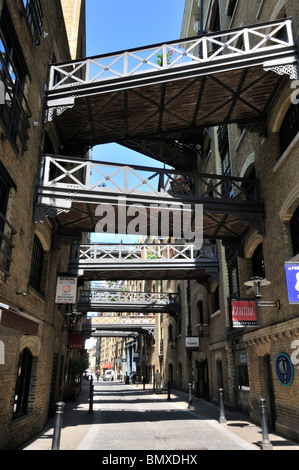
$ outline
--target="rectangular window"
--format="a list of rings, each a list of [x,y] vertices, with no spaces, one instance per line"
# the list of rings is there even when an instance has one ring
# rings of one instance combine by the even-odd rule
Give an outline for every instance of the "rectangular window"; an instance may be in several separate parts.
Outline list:
[[[43,14],[41,5],[39,0],[23,0],[23,5],[24,5],[27,22],[36,47],[40,44],[42,21]]]
[[[4,88],[4,103],[0,108],[0,117],[6,130],[6,137],[17,145],[17,137],[22,145],[22,150],[26,150],[26,142],[28,138],[28,133],[30,112],[27,101],[24,94],[25,81],[28,74],[27,68],[22,53],[6,4],[4,3],[0,19],[0,80],[3,84]]]
[[[41,243],[37,236],[35,236],[34,241],[32,255],[31,267],[29,281],[29,285],[33,287],[36,290],[40,292],[41,286],[43,259],[44,251]]]
[[[15,186],[5,169],[0,162],[0,270],[4,275],[5,281],[7,276],[9,276],[10,264],[12,260],[12,251],[14,246],[13,241],[13,237],[16,233],[15,229],[12,226],[8,221],[6,215],[9,196],[10,188]]]
[[[232,307],[231,302],[233,299],[237,299],[240,298],[239,276],[238,275],[238,266],[235,254],[228,264],[228,269],[229,291],[228,303],[229,311],[229,315],[231,328],[233,328],[232,319]]]
[[[294,213],[290,222],[290,229],[294,255],[296,255],[299,251],[299,208],[298,206]]]
[[[229,267],[228,275],[229,273],[229,285],[230,295],[232,296],[235,294],[239,294],[239,286],[238,271],[238,267],[237,263],[236,263]]]
[[[280,134],[279,132],[280,139],[281,153],[283,153],[287,148],[299,131],[299,104],[292,104],[287,112],[280,129]]]
[[[228,130],[227,125],[220,125],[217,132],[218,138],[218,146],[220,154],[221,161],[222,167],[222,172],[223,176],[228,177],[227,181],[222,184],[222,195],[224,198],[228,198],[232,197],[232,186],[229,178],[231,175],[231,169],[230,154],[229,147]]]
[[[212,304],[212,313],[213,313],[219,310],[220,308],[219,289],[219,286],[217,286],[214,292],[211,296]]]
[[[265,271],[264,260],[262,244],[259,244],[252,256],[252,276],[254,277],[258,277],[265,278]]]

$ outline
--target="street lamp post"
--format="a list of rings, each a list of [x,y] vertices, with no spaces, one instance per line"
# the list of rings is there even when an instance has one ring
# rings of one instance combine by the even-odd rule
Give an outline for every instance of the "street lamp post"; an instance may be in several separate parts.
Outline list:
[[[257,302],[257,306],[260,307],[275,307],[279,309],[280,307],[280,300],[278,299],[275,301],[262,301],[261,287],[270,285],[272,283],[271,282],[264,278],[263,278],[256,276],[257,277],[252,277],[250,281],[245,281],[244,285],[249,287],[253,287],[254,291],[254,294]]]

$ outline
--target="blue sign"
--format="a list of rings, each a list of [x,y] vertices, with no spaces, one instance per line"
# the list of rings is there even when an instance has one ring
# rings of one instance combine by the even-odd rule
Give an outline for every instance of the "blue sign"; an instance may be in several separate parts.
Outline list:
[[[286,263],[285,265],[285,269],[287,284],[289,303],[292,304],[299,304],[299,263]]]
[[[277,355],[275,362],[275,369],[277,377],[282,386],[288,386],[292,383],[293,379],[293,366],[291,361],[288,355],[284,353],[281,353]]]

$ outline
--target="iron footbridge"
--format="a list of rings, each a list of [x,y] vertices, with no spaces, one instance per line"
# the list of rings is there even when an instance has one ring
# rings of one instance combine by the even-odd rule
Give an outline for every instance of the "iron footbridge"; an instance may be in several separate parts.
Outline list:
[[[77,306],[78,310],[84,312],[116,312],[139,313],[170,313],[172,314],[179,313],[181,306],[179,293],[164,292],[149,292],[118,290],[108,289],[110,290],[92,289],[87,290],[80,290],[79,300]]]
[[[283,77],[298,79],[297,48],[293,38],[291,18],[247,26],[159,44],[50,65],[50,77],[45,96],[45,121],[54,120],[62,137],[65,155],[82,155],[90,148],[98,144],[115,142],[180,169],[194,169],[196,164],[194,146],[201,143],[202,129],[209,127],[232,123],[260,133],[265,131],[265,121],[268,108]]]

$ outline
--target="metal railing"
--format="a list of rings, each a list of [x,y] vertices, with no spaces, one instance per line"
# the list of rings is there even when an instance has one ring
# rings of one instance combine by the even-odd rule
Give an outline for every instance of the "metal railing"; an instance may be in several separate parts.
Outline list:
[[[40,198],[52,194],[58,198],[66,198],[70,199],[72,195],[78,201],[80,197],[92,199],[96,193],[102,197],[125,196],[129,198],[139,197],[171,200],[201,201],[213,198],[228,199],[244,203],[259,202],[258,182],[254,179],[220,175],[190,172],[164,168],[155,168],[133,165],[127,165],[59,156],[47,155],[43,157],[43,170],[39,188]],[[231,191],[223,191],[223,187],[229,187]]]
[[[140,327],[155,327],[155,315],[132,315],[120,316],[106,315],[104,316],[91,317],[91,328],[105,327],[109,327],[118,326],[126,328],[142,326]]]
[[[113,305],[116,303],[127,303],[140,306],[167,305],[180,302],[180,298],[179,293],[146,292],[118,291],[105,291],[94,289],[89,290],[81,290],[79,297],[79,304],[83,305],[85,304],[89,305],[94,304],[98,305],[110,303]]]
[[[50,76],[48,93],[61,91],[74,87],[74,96],[80,88],[88,85],[90,95],[94,92],[92,87],[102,82],[128,78],[134,76],[141,76],[147,73],[152,75],[198,65],[209,66],[217,65],[221,61],[236,63],[260,56],[272,55],[273,57],[294,44],[290,18],[267,23],[238,28],[231,30],[211,33],[186,39],[134,49],[72,61],[54,64],[50,68]]]
[[[92,244],[72,245],[70,261],[70,265],[84,266],[103,265],[115,264],[116,263],[120,265],[140,263],[156,265],[154,264],[168,263],[169,265],[179,263],[195,263],[201,260],[217,261],[216,244],[204,244],[201,249],[196,248],[193,244],[137,244],[106,244],[98,243]]]
[[[95,289],[91,289],[89,290],[82,290],[81,289],[77,306],[79,311],[111,312],[144,313],[165,313],[174,314],[179,312],[181,308],[179,293],[145,292],[139,292],[112,290],[107,291]]]

